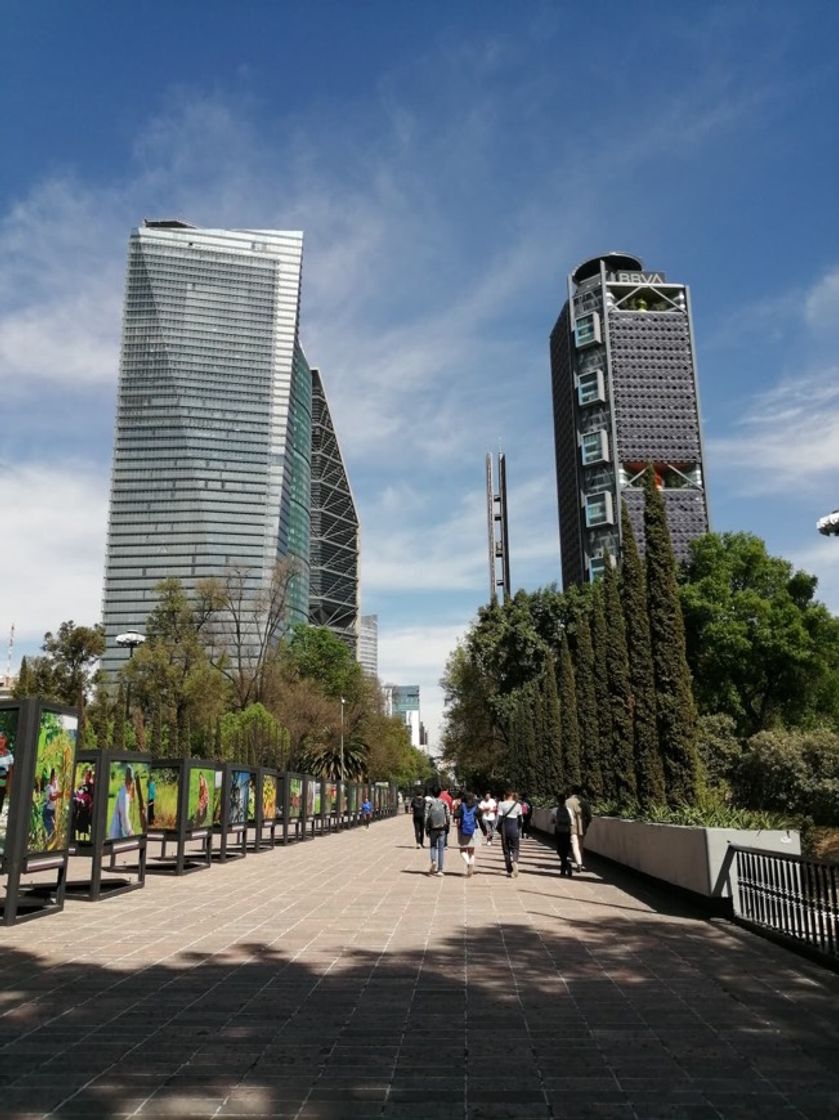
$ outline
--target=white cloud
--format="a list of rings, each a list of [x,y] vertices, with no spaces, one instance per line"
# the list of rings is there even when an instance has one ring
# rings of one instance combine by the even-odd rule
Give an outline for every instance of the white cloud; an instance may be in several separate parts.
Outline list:
[[[62,621],[73,618],[77,623],[91,625],[100,620],[108,489],[108,479],[85,464],[58,461],[49,465],[13,465],[5,462],[0,470],[0,501],[6,533],[0,556],[0,634],[5,635],[14,622],[18,642],[23,646],[39,641],[47,630],[54,630]]]
[[[835,332],[839,327],[839,267],[826,274],[810,292],[805,300],[805,316],[808,323],[812,328],[822,331],[827,330]]]

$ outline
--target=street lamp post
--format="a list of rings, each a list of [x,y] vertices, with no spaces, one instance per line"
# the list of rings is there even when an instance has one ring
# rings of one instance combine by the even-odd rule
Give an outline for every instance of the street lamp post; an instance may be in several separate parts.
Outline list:
[[[121,648],[129,648],[129,661],[133,658],[134,649],[143,644],[146,640],[146,636],[136,631],[128,631],[116,636],[115,643]],[[126,690],[126,697],[125,720],[129,722],[130,716],[130,693],[131,683],[129,678]]]
[[[344,710],[346,701],[344,697],[340,697],[341,709],[340,749],[340,780],[343,785],[344,779]]]

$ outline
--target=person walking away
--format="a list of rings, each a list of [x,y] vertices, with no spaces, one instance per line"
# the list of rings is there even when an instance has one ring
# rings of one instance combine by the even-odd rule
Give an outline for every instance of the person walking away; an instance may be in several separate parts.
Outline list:
[[[440,876],[444,875],[444,864],[446,837],[450,824],[451,819],[448,805],[440,796],[441,791],[439,785],[434,785],[431,791],[431,798],[427,805],[425,820],[426,831],[429,837],[430,851],[430,861],[429,874]]]
[[[571,790],[571,795],[566,799],[565,804],[570,813],[572,822],[571,841],[573,855],[578,873],[584,870],[583,864],[582,843],[587,825],[584,818],[583,800],[582,800],[580,787],[574,786]]]
[[[479,805],[482,823],[484,827],[485,837],[485,843],[491,846],[496,826],[497,814],[497,802],[488,791]]]
[[[361,810],[362,820],[366,829],[369,829],[370,824],[372,817],[373,806],[368,797],[365,797],[361,805]]]
[[[560,860],[560,877],[572,877],[571,855],[572,851],[572,827],[573,823],[571,810],[567,806],[567,800],[564,794],[559,797],[557,806],[551,811],[551,821],[554,827],[554,834],[557,846],[557,850]]]
[[[521,825],[521,834],[522,838],[530,838],[530,822],[532,815],[532,807],[526,796],[523,796],[521,803],[522,810]]]
[[[508,877],[518,877],[518,869],[520,838],[520,830],[519,819],[522,814],[521,804],[514,791],[508,790],[498,808],[498,828],[500,832],[505,864]]]
[[[414,830],[416,846],[418,848],[423,848],[424,844],[426,800],[422,793],[418,790],[410,801],[409,810],[411,812]]]
[[[461,855],[466,865],[466,876],[471,877],[475,872],[475,842],[480,812],[476,797],[473,793],[467,792],[455,811],[455,819],[458,829],[458,841]]]
[[[445,846],[448,847],[448,837],[453,811],[453,799],[451,793],[446,789],[441,789],[440,798],[447,806],[449,815],[449,824],[447,825],[444,842]]]

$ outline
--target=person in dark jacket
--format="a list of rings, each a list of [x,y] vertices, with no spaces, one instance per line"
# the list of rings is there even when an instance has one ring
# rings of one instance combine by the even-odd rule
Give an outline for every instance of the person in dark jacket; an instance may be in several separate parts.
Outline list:
[[[560,876],[572,878],[572,831],[574,824],[571,810],[567,807],[565,793],[559,796],[557,806],[551,811],[551,821],[554,827],[554,834],[557,846],[557,850],[560,860]]]
[[[419,787],[410,801],[409,808],[412,817],[415,839],[417,848],[422,848],[424,844],[425,818],[426,800]]]

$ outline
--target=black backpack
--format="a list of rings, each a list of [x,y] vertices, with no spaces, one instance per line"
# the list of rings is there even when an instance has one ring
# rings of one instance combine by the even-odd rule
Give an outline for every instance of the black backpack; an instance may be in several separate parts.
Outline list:
[[[411,802],[411,810],[414,817],[423,817],[425,812],[425,800],[423,796],[418,794],[414,796]]]

